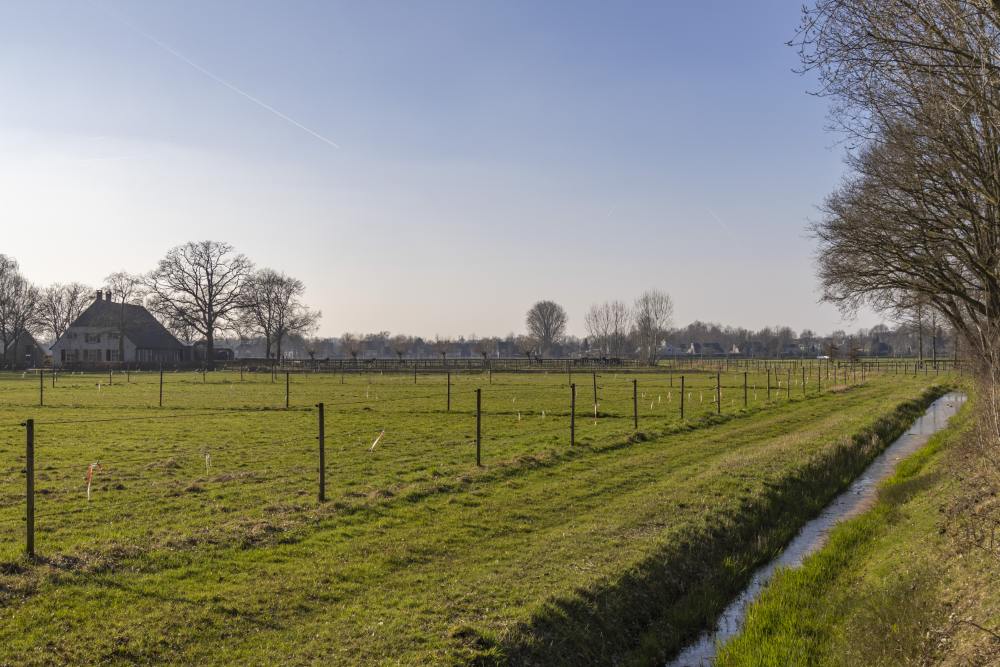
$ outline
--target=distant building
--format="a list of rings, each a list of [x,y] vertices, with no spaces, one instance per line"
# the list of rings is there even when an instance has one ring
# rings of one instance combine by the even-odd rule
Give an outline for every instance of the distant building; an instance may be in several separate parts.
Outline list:
[[[190,356],[188,349],[181,343],[147,310],[142,306],[112,302],[110,292],[105,299],[102,291],[98,290],[94,301],[69,327],[51,348],[53,367],[59,367],[76,364],[159,363],[176,363],[184,361]],[[124,338],[124,358],[119,358],[120,337]]]
[[[232,348],[216,345],[213,349],[213,353],[215,361],[231,361],[236,359],[236,353]],[[207,357],[207,343],[204,341],[200,341],[193,344],[190,349],[191,355],[191,360],[196,361],[204,361]]]
[[[43,366],[46,356],[44,351],[38,344],[32,335],[27,332],[22,332],[5,350],[2,342],[0,342],[0,352],[4,365],[10,368],[18,368],[39,367]]]
[[[725,352],[722,346],[718,342],[699,343],[695,342],[690,344],[687,353],[694,355],[719,356],[725,355]]]

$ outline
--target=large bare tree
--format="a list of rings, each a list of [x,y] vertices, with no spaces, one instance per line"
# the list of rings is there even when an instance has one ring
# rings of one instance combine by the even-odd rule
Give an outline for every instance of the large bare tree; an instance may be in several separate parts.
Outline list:
[[[22,336],[34,332],[40,324],[40,290],[29,282],[20,272],[17,262],[12,258],[0,254],[0,344],[2,344],[2,358],[5,365],[11,361],[8,357],[9,348]]]
[[[853,142],[848,160],[853,175],[826,202],[823,219],[813,228],[819,241],[819,270],[825,298],[850,311],[865,303],[879,310],[894,310],[919,297],[961,331],[978,359],[996,369],[996,344],[1000,337],[1000,57],[1000,16],[995,3],[969,0],[820,0],[806,10],[798,41],[804,66],[820,75],[820,92],[834,98],[832,118]]]
[[[633,317],[636,339],[640,353],[648,364],[655,364],[660,345],[672,323],[673,305],[671,298],[666,292],[656,289],[652,289],[643,293],[635,302],[633,309]]]
[[[74,282],[66,284],[53,284],[43,289],[40,294],[39,316],[45,335],[51,336],[54,341],[62,337],[66,330],[80,315],[90,303],[93,298],[93,289],[81,283]]]
[[[544,300],[536,303],[528,310],[526,317],[526,324],[529,335],[537,341],[543,354],[549,353],[554,345],[562,340],[565,335],[568,318],[566,311],[563,307],[551,300]]]
[[[204,339],[206,348],[206,364],[214,365],[216,333],[225,329],[231,319],[239,313],[243,305],[244,288],[253,271],[253,264],[243,255],[235,252],[232,246],[224,242],[202,241],[186,243],[171,249],[154,270],[144,278],[144,286],[148,292],[147,301],[149,308],[175,329],[198,333]]]
[[[266,356],[271,359],[272,346],[275,350],[277,358],[281,358],[282,341],[289,335],[306,335],[314,330],[321,314],[300,303],[306,287],[302,281],[270,269],[263,269],[254,273],[248,280],[244,289],[243,304],[255,331],[264,339]]]

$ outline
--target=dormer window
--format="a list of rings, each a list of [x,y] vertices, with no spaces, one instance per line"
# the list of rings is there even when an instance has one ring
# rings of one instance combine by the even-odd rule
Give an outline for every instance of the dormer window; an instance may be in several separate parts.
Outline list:
[[[101,343],[101,335],[97,334],[85,333],[85,343]]]

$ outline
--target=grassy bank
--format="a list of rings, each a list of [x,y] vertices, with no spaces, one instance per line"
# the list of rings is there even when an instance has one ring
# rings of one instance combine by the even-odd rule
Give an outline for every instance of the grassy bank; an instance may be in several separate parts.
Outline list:
[[[340,402],[338,425],[376,426],[391,419],[412,438],[360,444],[328,435],[329,503],[316,504],[310,463],[312,414],[303,411],[231,410],[229,406],[254,403],[235,383],[210,390],[193,381],[186,411],[225,408],[203,420],[95,421],[149,415],[146,407],[116,407],[98,401],[127,403],[127,387],[105,392],[84,384],[84,396],[62,395],[39,431],[41,440],[40,563],[29,564],[11,552],[0,573],[0,664],[163,662],[192,664],[279,663],[409,664],[487,662],[582,664],[609,659],[651,662],[706,625],[758,562],[770,555],[803,517],[821,506],[880,446],[871,439],[872,428],[889,440],[928,400],[914,402],[933,377],[874,378],[862,386],[771,404],[719,421],[708,417],[695,429],[664,419],[638,438],[595,430],[570,454],[561,422],[559,440],[547,434],[537,407],[523,431],[497,434],[484,470],[469,463],[469,441],[452,442],[443,430],[468,429],[467,403],[448,415],[434,398],[397,386],[348,386],[358,403]],[[83,497],[82,471],[96,457],[105,462],[90,504]],[[16,519],[17,477],[13,468],[3,509]],[[517,389],[519,403],[534,390],[538,401],[560,402],[534,385]],[[0,449],[16,457],[21,434],[14,428]],[[526,422],[507,406],[501,414],[509,431]],[[15,549],[22,530],[11,520],[3,540]],[[323,387],[307,400],[325,399],[336,387]],[[3,412],[13,417],[28,406],[15,403]],[[81,408],[96,420],[80,424]],[[252,392],[273,393],[274,387],[254,386]],[[399,402],[385,400],[389,391],[399,392]]]
[[[810,664],[819,665],[994,664],[1000,652],[1000,638],[994,635],[1000,625],[1000,591],[996,584],[999,553],[961,545],[950,528],[955,501],[966,493],[969,459],[963,447],[971,432],[971,410],[967,405],[949,428],[934,436],[927,446],[901,463],[894,476],[883,485],[877,505],[870,511],[839,526],[831,535],[829,543],[797,569],[780,572],[749,611],[743,631],[721,651],[717,664],[724,666]]]

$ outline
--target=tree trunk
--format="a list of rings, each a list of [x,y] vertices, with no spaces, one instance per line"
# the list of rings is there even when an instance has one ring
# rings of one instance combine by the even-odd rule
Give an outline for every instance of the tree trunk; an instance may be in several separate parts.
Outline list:
[[[214,330],[210,328],[206,336],[206,367],[210,369],[214,369]]]

